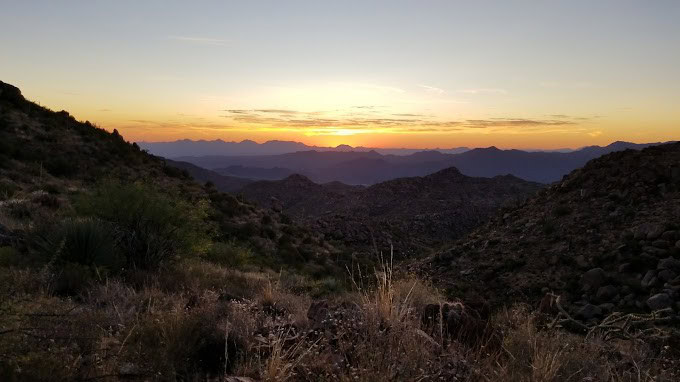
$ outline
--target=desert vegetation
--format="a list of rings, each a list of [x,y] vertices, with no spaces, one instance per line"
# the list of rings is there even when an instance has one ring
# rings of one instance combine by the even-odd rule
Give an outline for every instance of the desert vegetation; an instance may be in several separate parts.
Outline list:
[[[528,263],[521,256],[505,258],[487,269],[459,268],[458,246],[419,262],[397,262],[389,247],[377,248],[375,256],[360,256],[276,209],[263,209],[238,196],[217,191],[213,184],[200,184],[119,136],[24,100],[17,88],[0,83],[0,380],[5,381],[148,381],[499,381],[672,381],[678,379],[678,338],[672,330],[673,308],[605,312],[603,307],[584,320],[560,304],[559,294],[530,285],[524,292],[548,297],[542,301],[509,297],[490,272],[518,272]],[[575,201],[582,192],[575,188],[568,201],[542,208],[533,221],[506,227],[514,233],[499,237],[474,232],[460,245],[467,254],[500,247],[519,252],[522,243],[507,242],[525,230],[544,241],[557,240],[571,228],[567,221],[583,215]],[[608,290],[604,282],[636,288],[640,295],[632,302],[674,291],[653,280],[645,290],[635,276],[614,278],[608,268],[586,272],[591,283],[583,297],[599,303]],[[494,222],[519,220],[527,202],[520,201],[503,209]],[[672,256],[676,249],[648,246],[647,231],[638,243],[661,256]],[[487,305],[472,297],[493,292],[497,304]],[[675,267],[674,261],[654,258],[648,265]],[[655,278],[670,274],[660,268],[649,273]],[[581,287],[569,274],[571,291]],[[544,192],[565,194],[566,188]],[[632,251],[638,247],[628,238]]]

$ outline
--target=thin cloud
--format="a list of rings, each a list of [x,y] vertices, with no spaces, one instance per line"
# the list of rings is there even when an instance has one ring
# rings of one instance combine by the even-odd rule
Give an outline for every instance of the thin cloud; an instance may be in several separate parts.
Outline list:
[[[425,85],[420,85],[418,86],[429,92],[439,94],[443,94],[447,92],[443,89],[437,87]]]
[[[475,128],[511,127],[535,127],[556,126],[573,125],[578,123],[570,120],[555,120],[524,119],[502,118],[492,118],[494,119],[468,120],[465,121],[465,126]]]
[[[307,134],[330,134],[342,130],[357,133],[379,132],[392,133],[423,133],[470,132],[486,129],[511,133],[528,133],[533,132],[542,133],[547,131],[558,132],[566,131],[573,132],[579,129],[578,125],[593,117],[580,117],[563,114],[553,114],[545,118],[530,118],[498,117],[483,119],[441,120],[432,115],[412,113],[394,113],[383,115],[356,113],[357,107],[351,107],[347,110],[319,111],[301,111],[282,109],[224,109],[228,113],[222,116],[237,125],[244,125],[252,129],[290,131],[298,131]]]
[[[227,44],[227,40],[220,39],[201,37],[177,36],[169,36],[170,39],[182,42],[195,44],[202,45],[223,46]]]
[[[458,92],[468,94],[508,94],[508,91],[504,89],[500,88],[471,88],[469,89],[464,89],[458,90]]]

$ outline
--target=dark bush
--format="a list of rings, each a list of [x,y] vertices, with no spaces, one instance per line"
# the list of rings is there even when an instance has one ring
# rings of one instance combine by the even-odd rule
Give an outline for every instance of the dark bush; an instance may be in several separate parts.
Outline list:
[[[63,157],[56,157],[44,162],[43,165],[46,170],[52,175],[58,177],[67,177],[76,173],[77,172],[77,168],[73,161],[70,161]]]
[[[201,201],[191,204],[184,200],[164,193],[151,186],[143,184],[122,184],[109,182],[102,185],[92,194],[81,197],[76,204],[78,211],[84,214],[97,217],[115,225],[117,229],[117,240],[128,266],[146,269],[155,268],[175,257],[193,252],[202,253],[208,248],[209,242],[210,227],[205,220],[207,216],[207,202]]]
[[[17,191],[19,190],[19,187],[13,183],[6,181],[2,180],[4,181],[0,181],[0,200],[6,200],[12,198]]]
[[[163,172],[167,175],[171,177],[178,178],[188,178],[189,176],[188,172],[186,170],[171,166],[167,165],[163,166]]]
[[[111,225],[96,219],[68,219],[55,226],[42,228],[43,233],[38,233],[37,238],[34,244],[40,253],[47,261],[79,264],[85,266],[96,266],[110,269],[119,265],[118,257]]]

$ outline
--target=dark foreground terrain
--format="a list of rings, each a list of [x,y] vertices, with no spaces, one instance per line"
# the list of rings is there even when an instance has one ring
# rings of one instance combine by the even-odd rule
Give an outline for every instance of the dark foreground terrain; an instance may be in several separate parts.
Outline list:
[[[264,209],[195,181],[184,172],[126,142],[117,132],[109,133],[87,122],[78,122],[66,112],[54,112],[25,100],[17,88],[0,82],[0,381],[15,381],[327,381],[675,381],[679,379],[677,318],[678,204],[678,144],[618,153],[597,160],[529,200],[503,209],[486,225],[430,258],[395,263],[386,248],[381,257],[355,257],[343,244],[294,221],[289,215],[270,208]]]

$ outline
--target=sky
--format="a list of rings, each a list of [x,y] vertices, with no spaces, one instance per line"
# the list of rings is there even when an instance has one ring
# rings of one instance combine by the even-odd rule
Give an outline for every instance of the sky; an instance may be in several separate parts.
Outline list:
[[[292,140],[314,145],[429,148],[468,147],[536,148],[551,149],[610,143],[617,140],[652,142],[680,139],[680,1],[575,0],[561,1],[370,1],[256,1],[24,1],[0,0],[0,80],[19,86],[26,97],[54,110],[67,110],[79,120],[88,120],[108,130],[116,129],[130,141],[169,141],[178,139],[269,140]]]

